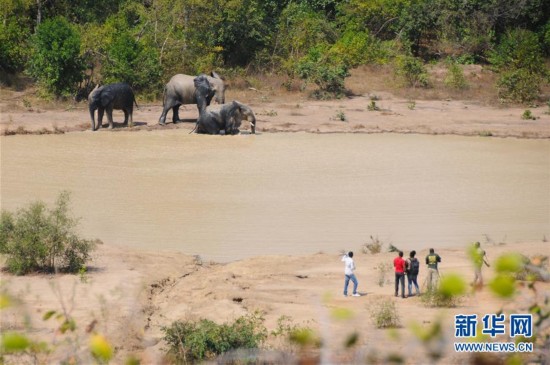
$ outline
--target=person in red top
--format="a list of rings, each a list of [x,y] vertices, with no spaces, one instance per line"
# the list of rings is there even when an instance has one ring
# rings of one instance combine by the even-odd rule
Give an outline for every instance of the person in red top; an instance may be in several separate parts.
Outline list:
[[[395,296],[398,296],[399,283],[401,284],[401,288],[402,298],[406,298],[405,293],[405,280],[406,262],[403,258],[403,252],[399,250],[399,256],[394,259],[395,277]]]

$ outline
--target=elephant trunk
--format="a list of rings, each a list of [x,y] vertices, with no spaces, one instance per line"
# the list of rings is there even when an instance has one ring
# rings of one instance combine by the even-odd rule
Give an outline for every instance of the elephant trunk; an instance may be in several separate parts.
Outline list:
[[[250,120],[249,120],[251,128],[251,133],[254,134],[255,134],[256,126],[256,119],[254,115],[253,114],[250,116]]]
[[[91,118],[91,123],[92,131],[95,131],[95,119],[94,115],[95,113],[95,109],[92,104],[91,106],[90,104],[89,109],[89,110]]]

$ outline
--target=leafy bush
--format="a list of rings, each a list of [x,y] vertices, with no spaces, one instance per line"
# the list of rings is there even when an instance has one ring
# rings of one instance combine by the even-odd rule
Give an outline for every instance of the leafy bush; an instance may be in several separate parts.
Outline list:
[[[536,120],[536,117],[532,114],[531,110],[527,109],[522,113],[521,119],[526,120]]]
[[[501,73],[498,83],[498,88],[500,97],[506,100],[525,102],[533,101],[538,95],[543,82],[548,73],[545,66],[541,47],[537,35],[530,31],[519,29],[508,32],[498,45],[495,50],[489,53],[489,61],[497,71]]]
[[[116,37],[107,49],[107,58],[102,72],[106,83],[119,82],[127,82],[137,90],[143,90],[159,84],[161,75],[161,69],[158,60],[158,54],[155,49],[146,47],[140,42],[135,40],[133,36],[128,32],[124,32]]]
[[[544,79],[538,72],[532,72],[526,69],[516,69],[508,71],[504,71],[497,82],[497,86],[499,95],[503,100],[524,103],[535,100],[539,94],[541,85]]]
[[[332,58],[328,55],[326,46],[319,46],[311,49],[308,54],[299,61],[296,67],[296,71],[300,78],[310,82],[314,82],[320,89],[313,93],[315,97],[320,98],[341,97],[345,91],[345,87],[344,82],[346,77],[350,76],[347,65],[340,60]]]
[[[165,335],[164,340],[168,343],[169,347],[168,352],[174,356],[176,360],[185,363],[193,363],[205,359],[211,359],[230,350],[241,348],[257,348],[267,338],[267,331],[263,323],[265,319],[257,312],[250,315],[237,318],[233,323],[229,324],[226,323],[219,325],[212,321],[205,319],[196,322],[188,321],[175,321],[170,326],[161,328]]]
[[[395,65],[395,73],[398,78],[402,81],[405,86],[412,87],[426,87],[429,85],[427,72],[421,59],[415,57],[409,56],[405,56],[401,55],[396,58]]]
[[[369,243],[364,243],[362,247],[363,254],[364,253],[368,253],[375,254],[380,253],[384,244],[378,237],[379,236],[373,237],[371,234],[370,238],[371,242]]]
[[[458,89],[458,90],[465,89],[469,86],[464,75],[464,73],[460,65],[454,62],[451,62],[448,67],[448,72],[447,76],[444,81],[445,85],[451,88]]]
[[[395,328],[400,326],[400,317],[397,311],[394,300],[389,299],[385,299],[377,301],[370,306],[370,315],[371,319],[377,328]]]
[[[30,62],[29,73],[44,87],[46,91],[57,96],[68,95],[76,89],[77,85],[83,78],[84,63],[80,55],[80,36],[76,29],[63,17],[57,17],[45,21],[39,26],[32,40],[33,47]]]
[[[29,30],[23,26],[15,19],[10,19],[10,21],[0,22],[0,70],[4,72],[8,72],[12,73],[20,71],[24,68],[26,62],[29,55],[28,41],[27,41],[30,36]]]
[[[19,275],[23,275],[32,271],[52,271],[58,269],[75,273],[89,260],[94,244],[90,241],[79,238],[74,231],[78,220],[69,215],[69,192],[62,192],[59,196],[53,209],[48,209],[44,203],[39,201],[32,203],[26,208],[21,209],[15,213],[2,210],[0,222],[0,253],[7,255],[7,267],[10,272]]]

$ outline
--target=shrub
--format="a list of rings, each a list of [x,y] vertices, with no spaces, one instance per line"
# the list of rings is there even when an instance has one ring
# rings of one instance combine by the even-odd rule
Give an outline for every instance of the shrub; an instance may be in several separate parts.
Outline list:
[[[90,254],[94,246],[93,242],[79,238],[74,231],[78,220],[69,215],[69,192],[62,192],[59,196],[53,209],[48,209],[44,203],[39,201],[32,203],[26,208],[21,209],[14,214],[7,211],[2,211],[0,222],[0,253],[7,255],[7,267],[10,272],[19,275],[23,275],[32,271],[51,271],[59,269],[69,272],[76,273],[90,258]]]
[[[405,56],[401,55],[396,58],[395,65],[395,75],[402,81],[405,86],[412,87],[428,87],[429,84],[428,79],[428,75],[423,63],[421,59],[415,57],[409,56]]]
[[[137,90],[155,89],[155,85],[159,85],[161,74],[160,64],[158,62],[158,53],[155,49],[146,47],[140,42],[136,41],[129,32],[123,32],[111,43],[107,50],[108,56],[102,72],[106,83],[119,82],[126,82]]]
[[[465,89],[469,86],[468,85],[462,69],[459,64],[453,62],[449,64],[447,77],[445,78],[444,82],[446,86],[451,88],[460,90]]]
[[[497,83],[499,95],[502,99],[510,101],[516,101],[524,103],[534,100],[538,95],[545,78],[548,73],[544,64],[541,47],[536,34],[526,30],[517,29],[506,34],[495,50],[489,53],[489,61],[493,66],[495,70],[502,73]]]
[[[200,320],[196,322],[188,321],[175,321],[170,326],[161,328],[164,334],[164,340],[169,344],[168,353],[175,356],[176,360],[185,363],[193,363],[205,359],[209,359],[233,349],[244,348],[250,349],[257,348],[267,338],[267,331],[263,323],[264,319],[258,312],[237,318],[231,325],[227,323],[219,325],[212,321],[205,319]]]
[[[400,326],[400,317],[397,311],[394,301],[390,299],[384,299],[376,302],[371,305],[370,310],[370,315],[371,319],[377,328],[395,328]]]
[[[392,270],[392,265],[389,263],[382,262],[375,266],[375,270],[378,272],[377,282],[380,287],[383,287],[385,283],[386,279],[386,275]]]
[[[369,111],[378,111],[381,109],[375,104],[377,103],[373,100],[370,100],[372,101],[368,104],[367,109]]]
[[[44,87],[46,91],[57,96],[68,95],[76,89],[77,85],[83,78],[84,63],[80,55],[80,36],[76,29],[63,17],[58,17],[44,21],[39,27],[32,39],[33,49],[30,59],[29,72]]]
[[[370,238],[371,242],[369,243],[364,243],[362,248],[363,252],[364,253],[368,253],[375,254],[380,253],[384,244],[378,237],[379,236],[373,237],[371,234]]]
[[[0,23],[0,70],[5,72],[14,73],[22,70],[27,60],[29,54],[28,43],[28,38],[30,37],[30,33],[29,29],[15,19],[11,19]]]
[[[536,117],[532,114],[531,110],[527,109],[522,113],[521,119],[526,120],[536,120]]]
[[[318,46],[312,48],[307,55],[300,59],[296,66],[296,72],[299,77],[309,82],[313,82],[318,86],[319,90],[315,91],[313,96],[321,99],[333,97],[341,97],[345,91],[345,87],[344,82],[346,77],[350,76],[347,66],[342,61],[328,56],[326,50],[327,46]]]

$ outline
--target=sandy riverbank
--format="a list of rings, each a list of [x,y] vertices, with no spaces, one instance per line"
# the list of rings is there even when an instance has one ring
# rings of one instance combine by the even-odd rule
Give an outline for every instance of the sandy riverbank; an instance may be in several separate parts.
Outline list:
[[[360,253],[360,247],[345,247],[355,250],[360,297],[342,297],[343,267],[337,252],[300,256],[264,256],[223,264],[202,262],[193,257],[175,252],[142,251],[103,244],[98,246],[88,272],[84,278],[77,275],[33,275],[25,277],[15,277],[4,273],[1,277],[8,292],[24,301],[24,307],[10,309],[2,313],[2,329],[20,329],[25,328],[22,314],[29,314],[30,321],[29,334],[34,338],[59,342],[65,337],[54,331],[59,325],[52,321],[45,322],[40,318],[49,310],[61,311],[63,306],[77,322],[76,336],[87,339],[86,327],[94,322],[94,329],[104,334],[116,347],[116,364],[130,354],[134,354],[146,364],[162,362],[164,344],[161,328],[177,320],[192,320],[207,318],[222,323],[256,310],[264,312],[266,328],[274,331],[278,318],[284,315],[292,318],[293,323],[330,334],[325,340],[333,361],[351,361],[375,349],[380,356],[393,351],[411,354],[411,364],[422,358],[422,348],[412,335],[409,326],[412,321],[426,328],[443,315],[448,349],[445,363],[463,363],[466,356],[452,352],[453,328],[451,316],[458,313],[479,314],[494,313],[503,307],[507,310],[527,308],[531,302],[528,295],[519,295],[513,300],[496,299],[487,288],[466,297],[458,307],[447,309],[426,308],[417,296],[405,299],[393,297],[393,273],[388,271],[386,282],[382,287],[378,285],[378,274],[375,267],[381,263],[390,263],[395,255],[391,252],[373,255]],[[391,331],[375,329],[370,317],[369,307],[381,297],[395,301],[403,326],[397,330],[397,340],[392,338]],[[460,273],[468,280],[472,279],[473,273],[463,248],[437,250],[442,258],[441,271],[443,275],[453,272]],[[503,253],[513,251],[529,255],[548,253],[548,243],[543,241],[485,245],[490,262]],[[359,341],[353,356],[343,350],[343,339],[352,332],[359,333]],[[330,314],[336,308],[349,309],[353,314],[351,318],[343,320],[334,319]],[[550,283],[537,283],[538,293],[542,295],[550,290]],[[425,268],[421,269],[419,283],[425,280]],[[493,274],[491,269],[484,269],[488,280]],[[63,355],[62,351],[49,356],[56,358]],[[417,257],[423,258],[427,252],[421,251]]]

